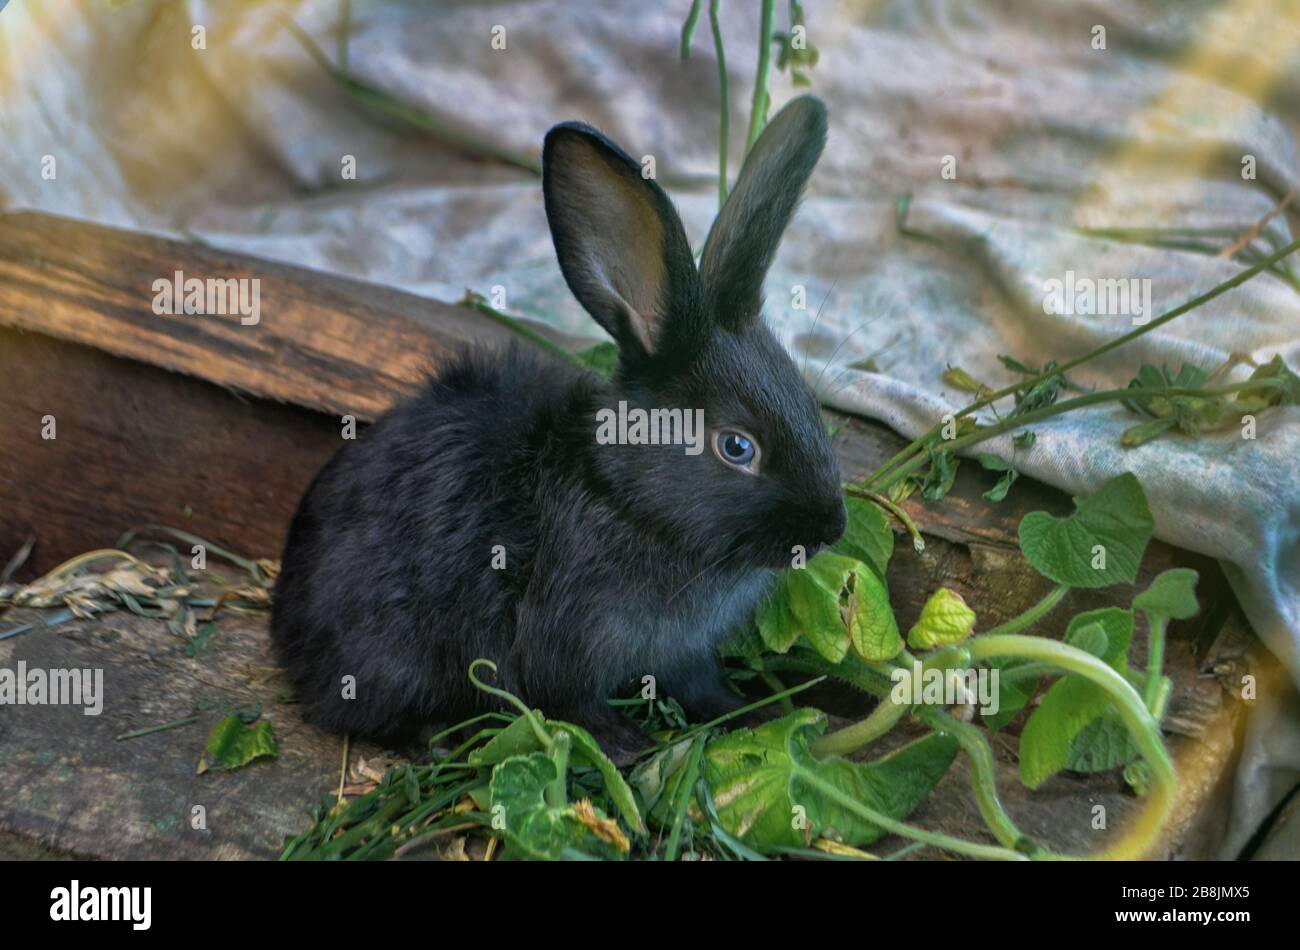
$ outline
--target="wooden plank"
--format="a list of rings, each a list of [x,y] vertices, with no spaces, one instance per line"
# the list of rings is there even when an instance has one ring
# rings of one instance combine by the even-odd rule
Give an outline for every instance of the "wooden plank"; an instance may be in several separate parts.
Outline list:
[[[40,335],[0,327],[0,447],[0,562],[7,561],[29,536],[38,539],[30,561],[19,577],[29,579],[84,551],[112,545],[125,531],[143,524],[160,523],[188,530],[218,544],[260,556],[278,557],[292,512],[314,473],[340,443],[338,419],[297,407],[243,398],[207,382]],[[43,418],[54,417],[56,439],[42,438]]]
[[[465,308],[450,306],[387,288],[210,248],[38,213],[24,212],[0,216],[0,325],[24,329],[207,380],[216,385],[278,401],[373,421],[397,396],[411,392],[429,370],[457,344],[472,340],[498,344],[511,336],[511,331]],[[240,314],[158,314],[153,311],[155,280],[173,281],[175,273],[201,280],[258,280],[260,321],[243,326]]]

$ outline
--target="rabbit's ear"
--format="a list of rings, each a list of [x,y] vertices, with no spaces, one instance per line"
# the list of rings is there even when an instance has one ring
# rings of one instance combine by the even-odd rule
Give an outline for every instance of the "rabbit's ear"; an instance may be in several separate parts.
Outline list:
[[[722,325],[735,327],[759,315],[763,280],[803,189],[825,145],[827,129],[826,106],[816,97],[805,96],[792,100],[767,125],[746,158],[737,181],[711,228],[701,258],[700,275],[711,311]]]
[[[548,131],[543,150],[543,190],[547,215],[561,270],[571,291],[588,312],[615,338],[624,357],[634,359],[682,348],[690,331],[701,329],[702,298],[698,273],[680,220],[665,192],[652,180],[644,178],[639,164],[593,128],[581,123],[563,123]]]

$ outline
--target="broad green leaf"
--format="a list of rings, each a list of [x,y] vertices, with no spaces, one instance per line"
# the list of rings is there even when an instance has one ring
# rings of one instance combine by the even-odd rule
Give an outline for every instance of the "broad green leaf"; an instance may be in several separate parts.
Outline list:
[[[467,760],[470,765],[477,767],[494,765],[508,758],[541,750],[544,746],[525,716],[518,716],[484,745],[473,750],[468,755]],[[534,709],[534,714],[540,722],[546,722],[540,710]]]
[[[1109,647],[1109,640],[1103,627],[1097,623],[1091,623],[1079,629],[1069,641],[1074,646],[1098,658],[1105,656]]]
[[[967,639],[973,630],[976,620],[976,614],[957,593],[945,588],[940,588],[927,600],[917,620],[908,633],[907,642],[913,649],[928,650],[940,646],[948,646],[960,643]]]
[[[1133,602],[1133,607],[1141,611],[1150,618],[1157,617],[1168,619],[1186,619],[1195,615],[1199,608],[1195,595],[1195,587],[1198,577],[1197,571],[1186,568],[1175,568],[1163,572],[1155,578],[1147,590],[1137,595]]]
[[[1020,738],[1019,752],[1021,779],[1028,788],[1034,789],[1069,764],[1073,740],[1088,724],[1104,715],[1111,707],[1104,694],[1083,677],[1065,676],[1052,685],[1026,723]]]
[[[1035,788],[1064,767],[1080,771],[1098,771],[1124,764],[1127,744],[1118,741],[1114,727],[1101,724],[1112,721],[1124,731],[1104,690],[1082,676],[1071,674],[1061,678],[1048,689],[1039,705],[1028,719],[1020,739],[1020,765],[1022,781],[1030,788]],[[1132,611],[1111,607],[1085,612],[1072,619],[1064,640],[1082,650],[1090,646],[1101,646],[1100,658],[1122,675],[1128,670],[1127,654],[1131,639],[1134,619]]]
[[[530,859],[552,860],[567,856],[617,858],[625,856],[629,847],[626,839],[619,840],[616,831],[601,823],[609,821],[587,803],[581,811],[576,803],[558,808],[548,805],[545,796],[546,786],[557,777],[556,765],[546,753],[536,752],[528,755],[511,757],[495,765],[490,785],[493,820],[502,822],[501,829],[515,856]]]
[[[1077,511],[1065,518],[1058,518],[1043,512],[1032,512],[1022,519],[1019,530],[1020,545],[1025,558],[1042,574],[1055,582],[1082,588],[1096,588],[1118,583],[1131,583],[1136,579],[1138,567],[1153,530],[1153,520],[1140,484],[1133,475],[1127,473],[1109,481],[1094,494],[1077,504]]]
[[[646,830],[631,790],[611,760],[605,755],[592,735],[580,726],[557,720],[547,720],[538,709],[533,712],[552,736],[558,730],[568,733],[572,738],[571,753],[574,763],[594,767],[601,775],[606,792],[628,825],[639,834],[645,834]],[[469,764],[480,767],[496,765],[508,758],[529,754],[544,749],[541,741],[525,717],[519,716],[487,743],[471,752],[468,757]]]
[[[826,728],[825,714],[813,709],[803,709],[755,728],[737,730],[710,742],[704,754],[704,774],[725,830],[751,845],[805,847],[817,836],[826,835],[858,847],[881,837],[882,830],[822,795],[808,781],[810,775],[828,783],[852,799],[899,821],[915,810],[947,771],[958,749],[954,738],[935,733],[875,762],[864,764],[837,758],[816,760],[808,747]]]
[[[789,572],[784,579],[783,588],[788,598],[789,608],[799,627],[800,632],[821,656],[833,663],[839,662],[847,652],[850,644],[849,635],[840,618],[837,596],[816,582],[805,569]]]
[[[1130,762],[1138,757],[1139,753],[1122,721],[1112,712],[1090,722],[1077,734],[1072,742],[1070,753],[1064,768],[1075,772],[1090,773],[1108,771]]]
[[[781,654],[785,654],[799,637],[799,628],[789,607],[786,585],[784,583],[777,586],[775,590],[761,602],[756,612],[755,621],[763,645],[769,651]]]
[[[903,644],[884,584],[873,571],[859,569],[848,577],[845,597],[841,600],[841,610],[848,628],[853,649],[864,659],[873,662],[891,659],[903,650]]]
[[[1071,619],[1064,636],[1065,642],[1083,649],[1088,649],[1079,640],[1089,627],[1099,627],[1105,636],[1106,643],[1102,652],[1093,654],[1123,674],[1127,669],[1127,656],[1134,626],[1134,616],[1131,610],[1113,607],[1107,607],[1081,613]]]
[[[218,722],[211,732],[197,770],[200,774],[209,770],[223,771],[239,768],[261,757],[277,757],[278,749],[270,721],[263,720],[252,726],[246,726],[238,714],[227,716]]]
[[[832,547],[832,551],[868,563],[883,579],[894,548],[894,536],[887,517],[878,506],[869,500],[849,495],[845,500],[847,515],[847,521],[844,536]]]
[[[997,711],[986,715],[982,713],[985,724],[991,731],[997,731],[1008,725],[1026,705],[1036,692],[1041,681],[1040,677],[1029,677],[1013,680],[1001,674],[1024,663],[1012,658],[995,658],[987,662],[990,668],[999,669],[998,686]]]

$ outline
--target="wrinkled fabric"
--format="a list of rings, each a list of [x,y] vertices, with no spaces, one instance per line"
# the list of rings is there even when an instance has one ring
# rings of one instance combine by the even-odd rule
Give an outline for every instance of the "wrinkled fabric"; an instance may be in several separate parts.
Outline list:
[[[1016,379],[997,359],[1003,353],[1035,366],[1069,359],[1134,328],[1134,312],[1062,314],[1044,302],[1052,280],[1150,280],[1149,319],[1239,272],[1245,265],[1218,253],[1271,212],[1300,179],[1300,8],[1290,2],[806,2],[808,39],[821,55],[809,78],[831,113],[829,147],[768,278],[767,313],[828,405],[879,419],[912,438],[971,399],[942,380],[951,365],[996,388]],[[526,169],[551,123],[576,117],[594,123],[637,157],[652,156],[698,246],[715,212],[720,91],[707,13],[685,64],[677,58],[686,1],[353,3],[344,55],[337,3],[79,2],[8,5],[0,22],[0,209],[31,208],[176,236],[456,301],[469,289],[495,295],[509,311],[594,339],[600,333],[568,294],[553,257],[536,177]],[[1238,425],[1194,440],[1176,435],[1124,450],[1118,438],[1140,418],[1115,403],[1039,424],[1032,449],[1014,449],[1007,437],[981,445],[1027,474],[1081,496],[1121,471],[1138,474],[1156,513],[1158,538],[1220,560],[1254,629],[1294,676],[1300,669],[1300,407],[1260,411],[1253,440]],[[1233,354],[1300,365],[1300,283],[1268,273],[1069,375],[1083,389],[1123,387],[1144,363],[1217,368]],[[1299,778],[1300,726],[1293,716],[1259,716],[1269,735],[1249,737],[1220,857],[1237,853],[1258,821]],[[757,5],[722,4],[729,82],[732,177],[741,159],[756,57]],[[345,58],[350,77],[436,124],[437,136],[377,110],[330,75]],[[1299,201],[1261,227],[1253,248],[1279,247],[1292,240]],[[798,92],[787,73],[773,75],[776,107]],[[485,142],[501,160],[481,160]]]

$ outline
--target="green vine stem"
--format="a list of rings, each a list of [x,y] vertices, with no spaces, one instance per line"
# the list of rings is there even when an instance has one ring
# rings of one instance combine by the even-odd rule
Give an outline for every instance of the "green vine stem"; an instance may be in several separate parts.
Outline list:
[[[850,496],[862,498],[872,502],[894,516],[904,527],[912,538],[913,548],[918,554],[923,552],[925,548],[925,542],[916,524],[901,506],[879,493],[851,484],[844,484],[843,491]]]
[[[719,16],[721,0],[710,0],[709,17],[719,77],[720,103],[719,164],[718,178],[719,209],[725,204],[728,192],[729,119],[730,115],[728,78]],[[688,58],[701,13],[701,0],[694,0],[682,28],[680,44],[680,57],[685,62]]]
[[[719,18],[720,0],[711,0],[709,12],[711,31],[713,37],[719,76],[720,100],[719,163],[719,209],[725,204],[728,193],[729,108],[728,80],[724,49]]]
[[[568,732],[559,730],[553,738],[549,751],[556,768],[556,776],[548,785],[545,792],[547,803],[553,808],[563,808],[567,803],[567,775],[569,755],[572,739]]]
[[[1020,614],[985,632],[982,636],[991,636],[1017,633],[1021,630],[1035,623],[1055,608],[1070,590],[1068,585],[1061,584],[1055,587],[1041,600]]]
[[[824,735],[812,743],[810,750],[816,758],[848,755],[874,742],[889,732],[902,719],[908,708],[908,704],[894,702],[891,696],[883,697],[875,708],[865,719],[835,732]]]
[[[552,751],[557,738],[550,735],[538,720],[533,711],[517,697],[508,691],[491,686],[481,681],[476,674],[476,669],[480,666],[485,666],[495,674],[497,670],[496,663],[480,657],[469,666],[468,677],[477,688],[486,693],[501,699],[520,710],[541,743],[548,751]]]
[[[699,737],[693,741],[689,760],[682,778],[679,782],[674,810],[674,819],[667,843],[664,860],[670,862],[675,861],[678,853],[681,829],[685,822],[685,818],[691,795],[700,772],[703,754],[706,743],[705,737]]]
[[[965,417],[1001,399],[1032,387],[1120,347],[1235,288],[1276,264],[1300,248],[1300,240],[1296,240],[1233,277],[1155,318],[1146,324],[1063,364],[1049,371],[999,389],[977,400],[954,414],[954,418]],[[920,451],[942,432],[943,423],[940,423],[905,447],[868,477],[864,483],[865,487],[887,487],[901,479],[894,477],[894,469]]]
[[[1139,695],[1121,675],[1108,665],[1085,651],[1049,639],[1015,634],[977,636],[968,641],[973,661],[997,658],[1019,658],[1048,663],[1086,678],[1105,691],[1118,712],[1150,770],[1153,782],[1147,806],[1123,839],[1097,856],[1108,859],[1138,859],[1144,856],[1159,836],[1172,808],[1177,782],[1173,764],[1164,745],[1158,724]]]
[[[970,779],[972,790],[982,817],[994,835],[1003,845],[1028,854],[1038,859],[1049,859],[1059,857],[1021,832],[1002,805],[997,790],[995,765],[992,748],[984,734],[974,726],[957,719],[938,707],[926,707],[918,712],[918,719],[936,731],[953,735],[966,753],[970,764]]]
[[[762,0],[757,72],[751,110],[746,146],[746,156],[753,147],[765,127],[769,102],[768,86],[770,77],[771,51],[774,39],[775,0]]]
[[[797,781],[812,788],[841,807],[885,831],[955,853],[982,859],[1020,861],[1028,859],[1025,854],[999,846],[977,844],[944,834],[925,830],[890,818],[863,804],[823,779],[815,772],[795,763],[792,770]]]
[[[1003,807],[998,796],[992,749],[984,735],[975,727],[957,721],[942,709],[935,707],[912,707],[914,716],[930,729],[954,735],[971,761],[971,784],[981,813],[993,833],[1004,846],[1017,848],[1040,858],[1055,857],[1052,853],[1041,848],[1019,830]],[[806,654],[802,656],[771,657],[764,661],[768,667],[812,674],[831,675],[885,702],[889,700],[893,684],[887,677],[851,656],[836,666],[820,657]]]
[[[1121,401],[1132,398],[1182,396],[1202,397],[1234,394],[1247,391],[1279,388],[1285,385],[1285,380],[1265,378],[1235,384],[1201,389],[1178,387],[1132,387],[1094,392],[1017,416],[1010,416],[994,424],[951,440],[945,440],[944,450],[953,454],[968,446],[1076,409],[1107,402]],[[889,474],[889,484],[900,482],[927,464],[927,457],[916,455],[905,460]]]
[[[1162,672],[1165,635],[1167,620],[1158,616],[1151,621],[1148,643],[1148,658],[1144,691],[1144,699],[1148,709],[1158,721],[1160,717],[1157,712],[1158,698],[1163,680]]]

